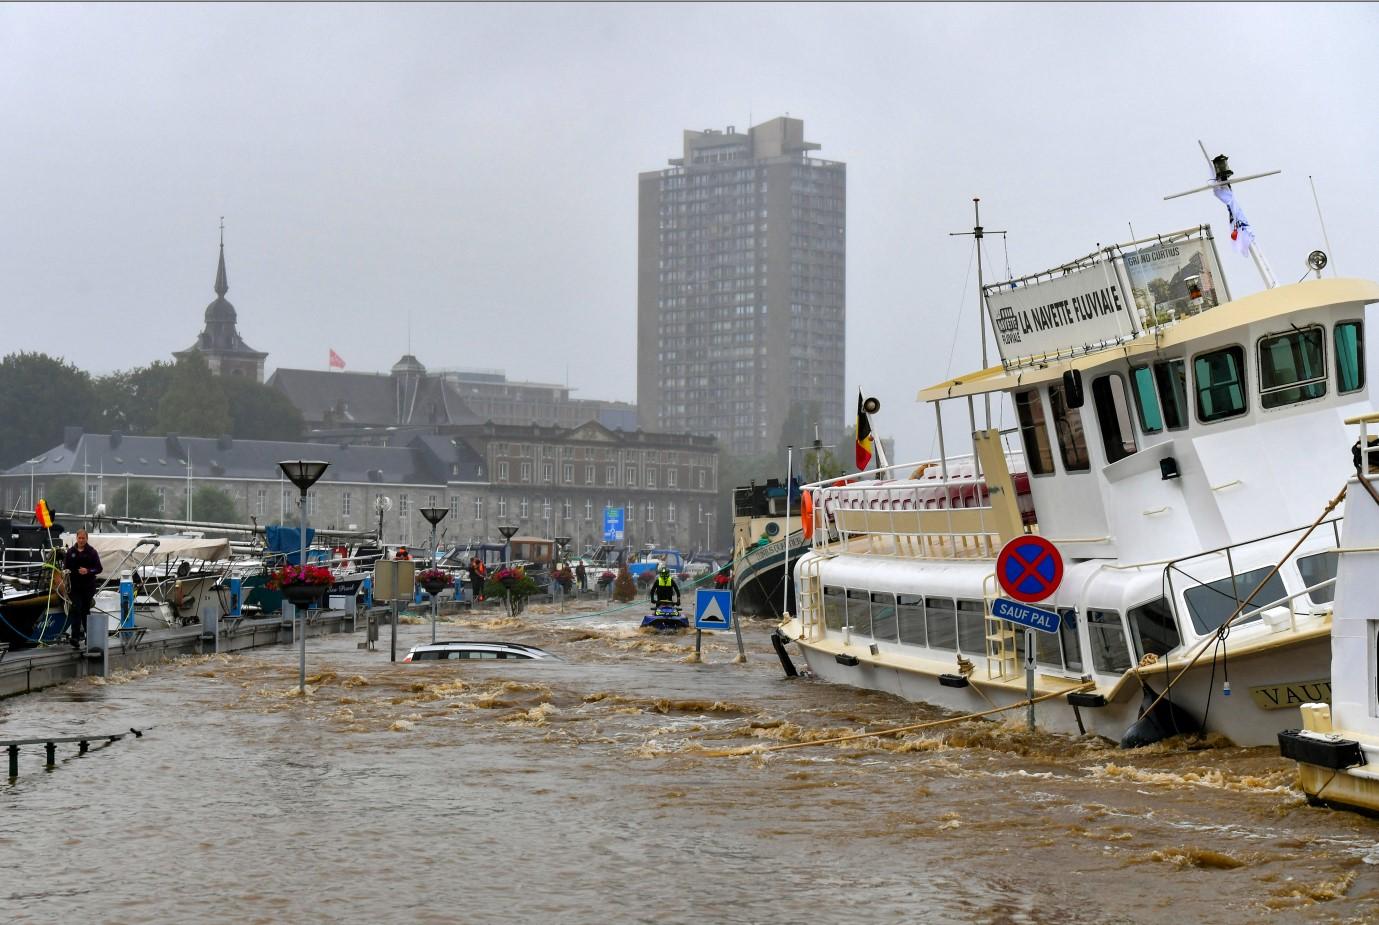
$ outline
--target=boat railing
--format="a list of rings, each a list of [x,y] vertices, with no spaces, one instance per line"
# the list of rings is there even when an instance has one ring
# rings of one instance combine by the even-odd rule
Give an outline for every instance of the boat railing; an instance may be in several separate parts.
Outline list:
[[[866,474],[815,483],[804,488],[811,493],[809,530],[814,550],[822,554],[859,554],[905,558],[993,558],[1013,530],[1011,516],[1016,504],[1025,523],[1033,523],[1033,509],[1022,453],[1004,453],[1004,461],[1015,496],[1011,504],[1002,507],[1000,498],[995,499],[977,459],[971,455],[890,466]]]

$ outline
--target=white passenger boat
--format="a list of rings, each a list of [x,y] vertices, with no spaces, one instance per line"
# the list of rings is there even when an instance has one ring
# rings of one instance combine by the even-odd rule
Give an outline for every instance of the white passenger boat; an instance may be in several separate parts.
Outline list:
[[[779,637],[796,643],[817,678],[976,713],[1026,700],[1025,633],[990,614],[998,591],[994,559],[1006,541],[1035,531],[1054,543],[1067,564],[1062,583],[1044,606],[1063,616],[1057,635],[1038,634],[1033,661],[1039,726],[1062,732],[1093,732],[1134,743],[1197,727],[1245,745],[1273,744],[1279,730],[1299,724],[1298,702],[1324,698],[1329,686],[1331,609],[1342,507],[1331,504],[1347,477],[1351,441],[1343,421],[1371,411],[1366,370],[1365,306],[1379,300],[1379,284],[1367,280],[1317,277],[1231,300],[1207,226],[1106,248],[1048,272],[984,288],[1003,363],[922,390],[940,420],[940,458],[808,487],[810,546],[793,573],[799,609],[782,624]],[[954,457],[944,449],[940,414],[956,402],[971,425],[973,453]],[[1019,426],[1006,431],[976,425],[984,401],[1010,400]],[[1141,708],[1158,700],[1150,725],[1138,722]]]

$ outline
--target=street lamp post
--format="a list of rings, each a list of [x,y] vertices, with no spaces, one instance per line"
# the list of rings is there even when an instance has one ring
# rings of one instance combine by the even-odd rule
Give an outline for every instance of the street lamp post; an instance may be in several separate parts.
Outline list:
[[[553,538],[557,546],[558,554],[558,560],[564,561],[567,556],[567,548],[571,540],[570,536],[561,535]],[[562,614],[564,611],[564,601],[565,595],[563,585],[558,585],[560,589],[560,607]]]
[[[418,510],[431,526],[431,531],[429,552],[430,568],[436,568],[436,533],[438,524],[448,515],[450,509],[443,507],[424,507]],[[431,594],[431,615],[432,643],[436,643],[436,628],[438,604],[435,594]]]
[[[299,567],[305,569],[307,548],[307,492],[322,476],[330,464],[324,461],[295,460],[278,462],[282,473],[300,490],[300,550]],[[294,609],[299,611],[300,626],[299,643],[299,693],[305,695],[306,659],[306,607],[294,605]]]

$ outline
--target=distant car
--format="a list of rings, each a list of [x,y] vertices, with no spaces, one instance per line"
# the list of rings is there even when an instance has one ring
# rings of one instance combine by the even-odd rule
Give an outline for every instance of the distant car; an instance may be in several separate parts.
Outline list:
[[[443,641],[414,646],[404,658],[404,662],[439,660],[559,660],[557,656],[536,647],[514,643],[474,641]]]

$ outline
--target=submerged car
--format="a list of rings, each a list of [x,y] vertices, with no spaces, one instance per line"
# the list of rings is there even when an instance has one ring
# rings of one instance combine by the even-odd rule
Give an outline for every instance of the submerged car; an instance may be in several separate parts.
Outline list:
[[[515,660],[559,660],[557,656],[539,648],[516,643],[484,641],[443,641],[416,645],[410,650],[402,661],[407,662],[437,660],[495,660],[500,659]]]

